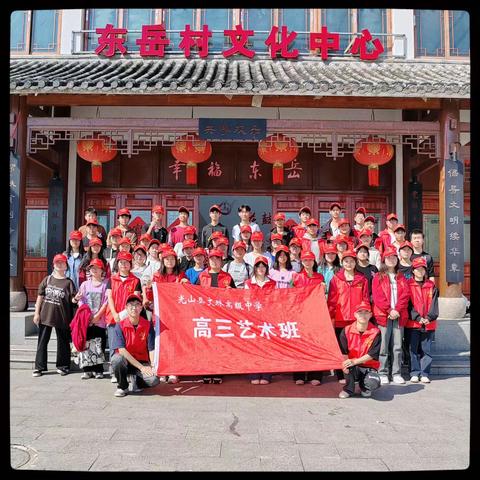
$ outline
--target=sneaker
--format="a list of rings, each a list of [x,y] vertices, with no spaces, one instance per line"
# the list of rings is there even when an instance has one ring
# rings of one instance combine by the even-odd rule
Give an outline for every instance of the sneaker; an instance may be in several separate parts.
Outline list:
[[[398,384],[404,384],[406,383],[404,379],[401,375],[394,375],[393,378],[393,383]]]
[[[302,385],[306,382],[303,381],[305,380],[299,379],[295,381],[295,384],[298,385]]]
[[[95,374],[95,379],[103,379],[104,377],[104,376],[103,372],[98,372],[96,373]]]
[[[265,385],[270,383],[270,381],[266,379],[260,379],[259,383],[262,385]]]
[[[314,379],[310,381],[310,384],[314,386],[317,386],[321,384],[321,381],[317,379]]]
[[[253,379],[249,382],[253,385],[259,385],[260,383],[260,379]]]
[[[344,398],[349,398],[351,395],[347,392],[343,390],[339,393],[339,398],[346,399]]]
[[[418,383],[419,381],[419,377],[415,375],[413,375],[412,377],[411,375],[410,382],[414,383]]]
[[[124,390],[120,388],[117,388],[114,394],[114,396],[119,397],[123,397],[127,395],[128,391],[129,390]]]
[[[345,386],[346,382],[346,379],[339,379],[338,382],[340,384],[344,384]]]
[[[43,375],[43,372],[40,370],[34,370],[32,373],[32,377],[39,377]]]
[[[111,374],[111,383],[118,383],[116,376],[113,374]]]
[[[85,372],[81,375],[81,379],[83,380],[86,379],[89,379],[93,377],[94,376],[93,372]]]
[[[381,384],[389,384],[390,382],[387,376],[385,375],[381,375],[380,378]]]
[[[213,383],[216,384],[221,384],[223,381],[223,379],[218,377],[214,377],[213,379]]]
[[[68,375],[69,374],[69,370],[66,368],[57,368],[56,372],[62,376]]]
[[[213,378],[211,377],[203,377],[203,383],[206,384],[212,384],[213,382]]]
[[[430,379],[426,376],[421,376],[421,382],[424,383],[430,383]]]
[[[166,383],[167,381],[167,377],[165,376],[162,376],[158,377],[160,382],[162,383]]]
[[[170,384],[174,384],[179,383],[179,379],[178,377],[174,375],[170,375],[169,377],[168,375],[168,383]]]
[[[361,390],[361,396],[365,398],[370,398],[372,394],[373,393],[369,390]]]

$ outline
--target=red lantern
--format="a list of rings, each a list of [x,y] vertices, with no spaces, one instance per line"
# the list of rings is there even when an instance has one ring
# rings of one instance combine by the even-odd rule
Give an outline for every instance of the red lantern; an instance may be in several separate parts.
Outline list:
[[[275,134],[267,137],[263,140],[259,142],[258,149],[258,155],[265,162],[273,164],[272,172],[273,174],[273,185],[283,185],[284,181],[283,169],[283,165],[292,161],[298,156],[298,147],[295,140],[282,134]]]
[[[100,183],[102,180],[102,163],[105,163],[114,159],[117,153],[117,149],[113,146],[115,142],[109,137],[95,133],[93,139],[82,139],[77,142],[77,154],[83,159],[91,163],[91,171],[93,183]]]
[[[374,140],[372,136],[368,136],[367,140],[360,140],[356,145],[353,154],[354,157],[360,164],[369,166],[368,167],[369,186],[379,186],[379,166],[388,163],[392,158],[394,154],[394,148],[391,144],[387,143],[385,139],[381,138]]]
[[[192,185],[197,185],[197,164],[205,161],[212,155],[212,148],[210,142],[205,140],[201,140],[197,134],[188,134],[178,139],[171,148],[171,152],[175,159],[186,164],[187,171],[186,172],[187,184]]]

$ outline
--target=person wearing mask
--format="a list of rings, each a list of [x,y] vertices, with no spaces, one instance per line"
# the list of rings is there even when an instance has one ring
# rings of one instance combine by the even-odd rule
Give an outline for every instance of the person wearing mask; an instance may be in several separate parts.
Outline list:
[[[103,253],[105,258],[110,266],[110,270],[113,271],[113,267],[115,262],[116,257],[119,251],[119,242],[122,238],[122,231],[116,228],[110,230],[108,235],[110,240],[110,245],[105,249]]]
[[[206,252],[202,247],[198,247],[193,250],[192,255],[194,261],[194,265],[186,270],[185,274],[191,284],[195,285],[200,274],[206,267]]]
[[[398,217],[396,213],[389,213],[386,218],[386,228],[379,233],[378,237],[375,242],[375,246],[380,253],[382,254],[396,239],[394,232],[394,230],[398,224]]]
[[[78,292],[73,300],[80,307],[85,304],[89,306],[91,312],[91,316],[86,334],[86,341],[100,337],[101,345],[101,350],[105,355],[106,345],[106,329],[105,314],[108,303],[106,291],[107,287],[107,280],[103,278],[102,274],[105,266],[100,259],[92,259],[89,265],[90,273],[90,279],[82,283]],[[94,375],[96,379],[104,378],[103,369],[103,363],[84,367],[81,379],[91,379]]]
[[[421,256],[425,258],[427,265],[427,278],[433,282],[435,278],[434,275],[434,261],[432,256],[428,253],[424,251],[424,235],[422,230],[417,229],[413,229],[410,233],[410,241],[413,245],[414,251],[411,257],[412,261]]]
[[[430,374],[432,362],[431,348],[434,334],[437,325],[438,311],[438,299],[439,293],[433,282],[426,277],[427,265],[426,259],[422,257],[418,257],[412,261],[413,272],[413,276],[408,282],[410,293],[410,297],[408,311],[408,320],[405,326],[410,332],[410,343],[409,347],[410,359],[410,381],[413,383],[430,383]]]
[[[290,240],[289,246],[290,258],[293,270],[297,273],[300,273],[303,267],[300,256],[302,249],[302,241],[297,237],[295,237]]]
[[[336,247],[334,244],[327,244],[324,248],[324,257],[320,260],[319,265],[317,271],[323,275],[325,283],[325,292],[328,298],[329,286],[330,282],[333,277],[340,269],[340,263]]]
[[[270,258],[266,256],[266,252],[263,247],[264,240],[264,236],[261,230],[253,233],[251,238],[253,249],[253,251],[245,255],[244,260],[247,263],[253,268],[255,259],[259,256],[266,257],[269,262],[269,267],[270,269],[272,266],[271,256]]]
[[[48,345],[51,335],[52,328],[55,328],[57,343],[56,370],[62,376],[69,374],[71,359],[70,352],[70,323],[73,317],[73,299],[77,293],[72,279],[66,277],[67,263],[67,257],[62,254],[56,254],[53,259],[53,273],[44,277],[39,286],[33,321],[39,329],[35,366],[32,377],[41,377],[47,370],[47,357]]]
[[[285,245],[280,245],[276,250],[273,264],[273,268],[269,272],[269,277],[276,282],[276,288],[289,288],[293,287],[293,278],[295,273],[296,273],[293,269],[290,259],[290,255],[289,248]]]
[[[96,209],[92,207],[88,207],[84,213],[85,224],[79,227],[78,230],[82,233],[82,238],[87,236],[87,225],[91,220],[95,220],[98,223],[97,213]],[[99,223],[97,227],[97,236],[102,239],[102,243],[106,244],[107,235],[104,227]]]
[[[375,266],[378,270],[380,268],[381,260],[381,256],[379,251],[375,247],[372,240],[373,238],[373,233],[370,229],[365,229],[359,232],[358,232],[357,236],[359,243],[369,245],[369,260],[370,264]]]
[[[302,239],[302,251],[313,251],[317,265],[323,256],[324,240],[322,241],[318,231],[319,223],[316,219],[310,218],[307,222],[307,230],[305,234]]]
[[[240,223],[235,225],[232,229],[232,237],[235,242],[241,240],[240,235],[241,228],[248,225],[251,229],[253,235],[254,232],[260,232],[261,230],[257,223],[251,222],[251,207],[248,205],[241,205],[238,209],[238,214],[240,218]]]
[[[163,225],[163,217],[165,212],[164,208],[160,205],[155,205],[152,209],[152,219],[150,224],[144,224],[142,227],[142,233],[150,235],[152,239],[156,239],[161,243],[167,243],[168,237],[168,233],[167,229]]]
[[[369,302],[368,281],[363,275],[355,270],[357,254],[352,250],[346,250],[343,254],[341,261],[342,269],[335,274],[330,282],[327,304],[332,322],[334,326],[336,336],[338,341],[342,329],[355,321],[354,311],[356,306],[362,301]],[[336,370],[335,373],[340,383],[345,383],[344,375],[342,370]]]
[[[315,256],[311,251],[306,250],[301,252],[302,270],[300,273],[293,273],[292,284],[294,288],[303,288],[310,285],[321,284],[325,289],[325,283],[323,275],[317,272],[318,268],[316,263]],[[323,378],[323,371],[310,371],[306,372],[293,372],[293,380],[296,385],[302,385],[307,382],[314,386],[320,385]]]
[[[363,207],[358,207],[355,212],[354,219],[354,224],[352,229],[356,237],[357,236],[358,238],[358,234],[366,227],[364,227],[366,214],[366,209]]]
[[[346,383],[339,395],[342,399],[350,397],[355,394],[355,383],[358,381],[362,397],[370,398],[373,392],[381,386],[380,378],[378,374],[379,362],[379,354],[381,343],[381,334],[379,329],[370,321],[372,313],[370,304],[367,302],[360,302],[354,309],[355,322],[343,328],[339,337],[339,343],[341,351],[344,356],[343,368],[343,372],[345,376]]]
[[[219,205],[213,204],[209,210],[209,214],[211,222],[203,227],[200,238],[201,244],[204,248],[210,248],[209,244],[209,240],[211,236],[214,232],[220,232],[225,238],[229,239],[228,228],[219,222],[222,213]]]
[[[89,243],[85,254],[83,255],[81,263],[79,267],[79,286],[86,280],[90,280],[90,272],[89,265],[92,259],[100,259],[104,265],[104,269],[102,274],[106,279],[110,278],[111,274],[110,267],[103,255],[103,244],[99,238],[93,238]]]
[[[132,391],[136,393],[147,387],[153,387],[159,384],[159,378],[155,375],[154,368],[155,333],[153,324],[141,316],[142,302],[141,298],[135,294],[129,294],[126,299],[125,305],[126,317],[115,325],[111,344],[113,350],[112,365],[115,376],[118,380],[117,388],[114,394],[115,397],[125,397],[129,391],[129,375],[132,375]]]
[[[376,266],[371,264],[369,260],[369,248],[368,244],[359,244],[355,249],[357,256],[357,260],[356,271],[362,274],[366,277],[368,284],[369,298],[370,304],[372,300],[372,284],[374,275],[379,272]]]
[[[278,212],[273,217],[274,222],[274,226],[271,230],[271,234],[278,234],[282,236],[282,244],[288,246],[290,241],[293,237],[293,233],[291,229],[285,225],[286,217],[284,213]]]
[[[69,233],[69,244],[64,254],[67,258],[67,264],[68,266],[66,274],[67,278],[70,278],[74,283],[76,291],[79,287],[79,270],[85,250],[83,244],[81,231],[75,230]]]
[[[200,285],[204,287],[223,288],[236,288],[235,283],[230,274],[222,270],[222,264],[223,252],[217,249],[211,249],[208,253],[208,259],[209,265],[199,276],[197,280],[197,285]],[[203,383],[208,384],[214,383],[215,384],[221,384],[223,381],[223,375],[209,375],[203,377]]]
[[[235,283],[236,288],[244,288],[245,284],[245,281],[249,279],[253,270],[249,264],[244,261],[244,258],[246,254],[246,246],[244,242],[240,241],[234,243],[232,250],[233,256],[233,260],[228,262],[223,265],[222,270],[230,274],[233,279]]]
[[[302,239],[307,231],[307,223],[310,219],[312,217],[311,210],[308,206],[303,206],[299,211],[300,223],[292,228],[293,233],[296,238]]]
[[[398,258],[396,249],[391,245],[382,255],[382,263],[379,273],[374,277],[372,286],[373,306],[373,312],[382,337],[379,372],[382,384],[387,384],[391,381],[389,377],[393,377],[393,382],[397,384],[406,383],[401,374],[402,356],[403,330],[408,318],[408,305],[410,294],[407,281],[403,275],[398,272]]]

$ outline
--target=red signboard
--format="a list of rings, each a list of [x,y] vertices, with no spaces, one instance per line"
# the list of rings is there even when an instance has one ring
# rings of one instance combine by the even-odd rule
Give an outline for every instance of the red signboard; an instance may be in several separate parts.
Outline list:
[[[143,25],[141,37],[136,40],[141,56],[156,57],[165,57],[165,47],[171,43],[166,35],[166,31],[163,25]],[[103,28],[97,28],[98,40],[99,45],[95,51],[96,54],[111,57],[118,53],[124,55],[128,53],[125,43],[128,30],[124,28],[114,28],[112,24],[108,24]],[[281,57],[287,59],[297,58],[299,54],[298,48],[290,50],[290,45],[297,36],[297,32],[293,31],[289,32],[287,26],[282,26],[280,31],[277,26],[273,26],[264,43],[269,49],[271,58]],[[195,31],[187,24],[180,34],[181,40],[178,46],[184,53],[185,57],[190,58],[193,49],[198,52],[201,59],[207,57],[209,52],[209,38],[212,37],[212,32],[207,25],[203,25],[201,30]],[[243,29],[242,25],[238,24],[234,29],[224,29],[224,36],[229,37],[232,47],[221,52],[227,58],[233,55],[242,55],[252,59],[256,51],[248,47],[249,38],[254,36],[254,30]],[[322,59],[327,60],[330,51],[340,51],[340,34],[329,32],[327,26],[321,26],[321,32],[309,32],[309,46],[314,55],[319,51]],[[351,53],[358,56],[362,60],[375,60],[385,51],[380,39],[373,39],[368,29],[363,29],[361,37],[356,37],[352,45]],[[370,44],[370,48],[366,47]]]
[[[155,283],[153,287],[155,320],[157,329],[156,348],[157,375],[190,375],[317,371],[341,368],[343,359],[336,338],[326,303],[323,286],[319,285],[298,289],[252,290],[215,288],[173,283]]]

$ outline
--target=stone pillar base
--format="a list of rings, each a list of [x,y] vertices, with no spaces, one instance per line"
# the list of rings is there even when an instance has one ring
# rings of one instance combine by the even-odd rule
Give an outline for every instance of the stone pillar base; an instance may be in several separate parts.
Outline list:
[[[448,319],[460,319],[464,317],[466,312],[467,299],[464,297],[455,298],[439,297],[439,318]]]
[[[23,291],[10,291],[10,312],[17,312],[24,311],[28,308],[27,294]]]

